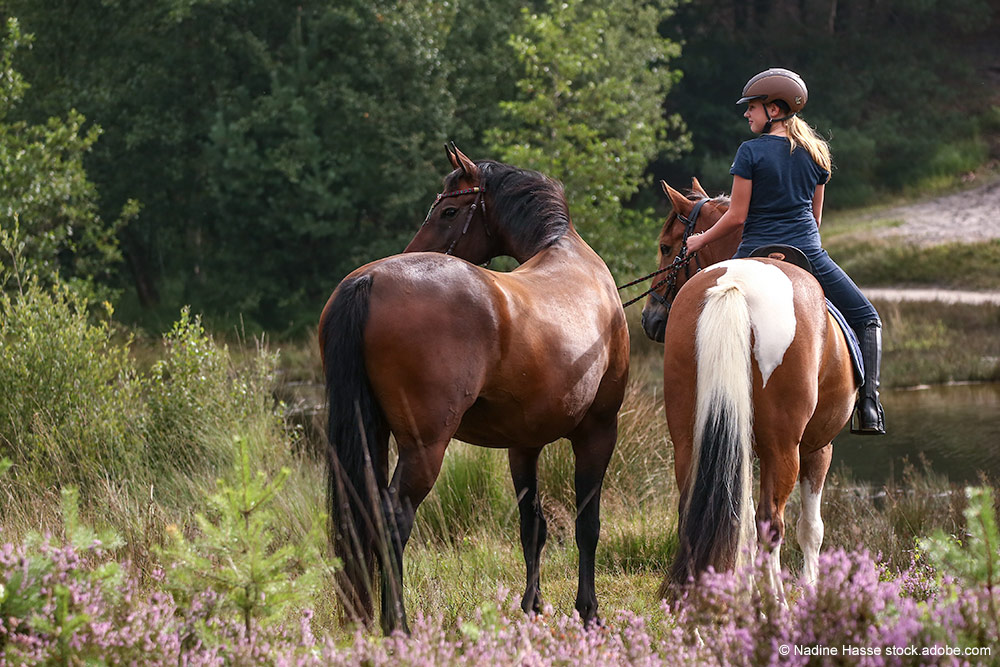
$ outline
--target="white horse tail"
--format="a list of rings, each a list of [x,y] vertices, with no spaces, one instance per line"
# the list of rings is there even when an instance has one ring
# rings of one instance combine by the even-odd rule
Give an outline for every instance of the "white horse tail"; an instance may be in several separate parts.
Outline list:
[[[681,505],[679,550],[672,571],[672,581],[682,585],[711,566],[717,571],[727,570],[740,565],[756,538],[756,532],[752,494],[752,427],[751,314],[743,289],[738,282],[724,279],[706,291],[704,304],[696,328],[696,408],[691,468]]]

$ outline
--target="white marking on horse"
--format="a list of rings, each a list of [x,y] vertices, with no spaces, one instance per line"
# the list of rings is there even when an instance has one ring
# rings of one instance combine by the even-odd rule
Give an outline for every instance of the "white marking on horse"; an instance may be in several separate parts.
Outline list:
[[[801,507],[797,527],[797,539],[802,550],[804,558],[804,563],[801,578],[803,584],[810,585],[816,582],[818,575],[818,562],[820,549],[824,535],[824,527],[820,511],[822,491],[822,485],[816,490],[808,479],[802,479],[800,483]]]
[[[726,273],[717,280],[717,284],[736,284],[747,300],[755,341],[753,350],[765,387],[772,372],[781,364],[784,354],[794,339],[796,327],[791,279],[776,266],[759,261],[728,260],[712,266],[727,269]]]

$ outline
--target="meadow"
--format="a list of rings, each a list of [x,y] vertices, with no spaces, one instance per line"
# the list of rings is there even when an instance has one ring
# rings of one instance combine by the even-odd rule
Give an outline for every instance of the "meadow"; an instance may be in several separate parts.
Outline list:
[[[312,339],[274,345],[235,332],[213,335],[187,310],[159,340],[129,331],[116,322],[110,309],[96,316],[69,291],[18,278],[0,301],[0,558],[0,658],[7,664],[359,664],[443,664],[481,660],[501,664],[762,664],[807,664],[828,647],[880,648],[879,663],[986,662],[1000,630],[997,612],[998,539],[991,479],[975,490],[959,488],[918,461],[908,462],[902,482],[876,486],[860,483],[836,463],[824,497],[825,540],[820,583],[803,589],[793,582],[802,564],[795,540],[798,493],[788,507],[788,538],[782,550],[789,604],[777,605],[768,589],[746,584],[760,560],[749,571],[715,576],[684,600],[662,602],[656,593],[676,544],[676,503],[670,438],[663,418],[658,346],[643,338],[632,310],[633,368],[615,455],[604,486],[597,586],[604,626],[586,630],[572,614],[576,583],[572,451],[565,441],[547,446],[540,465],[541,494],[551,533],[541,564],[546,613],[526,618],[517,607],[524,576],[517,531],[517,513],[504,452],[452,443],[437,485],[420,510],[406,557],[406,597],[414,634],[382,640],[375,631],[344,624],[325,536],[321,416],[295,408],[303,388],[317,384],[320,362]],[[885,384],[899,386],[943,381],[1000,379],[996,336],[1000,307],[879,304],[886,322]],[[911,646],[918,656],[890,656],[886,651]]]

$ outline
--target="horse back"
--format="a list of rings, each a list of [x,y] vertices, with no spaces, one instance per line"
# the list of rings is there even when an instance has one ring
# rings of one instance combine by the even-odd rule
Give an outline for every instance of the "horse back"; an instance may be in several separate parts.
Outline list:
[[[728,261],[714,265],[696,275],[680,290],[667,323],[664,365],[665,386],[673,387],[673,405],[667,405],[668,418],[679,425],[678,432],[693,432],[693,402],[681,397],[694,395],[694,333],[707,292],[724,281],[738,281],[750,304],[752,331],[750,340],[755,430],[772,434],[789,432],[778,439],[797,444],[804,431],[810,440],[826,436],[844,413],[844,418],[835,428],[841,428],[849,415],[850,391],[845,392],[844,378],[851,378],[850,361],[842,335],[830,321],[821,287],[811,274],[791,264],[765,258]]]
[[[545,263],[506,274],[490,271],[440,253],[406,253],[370,263],[348,276],[367,275],[371,280],[371,297],[364,339],[364,356],[369,379],[394,433],[412,431],[411,436],[426,442],[442,431],[476,444],[501,447],[513,444],[542,444],[566,435],[596,402],[616,414],[623,394],[628,365],[628,333],[616,293],[589,291],[583,281],[592,279],[593,271],[572,275],[550,274]]]

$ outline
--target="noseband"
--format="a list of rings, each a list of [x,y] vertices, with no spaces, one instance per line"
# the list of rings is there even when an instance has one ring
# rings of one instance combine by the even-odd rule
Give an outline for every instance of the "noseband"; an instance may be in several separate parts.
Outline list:
[[[446,199],[462,195],[475,193],[476,197],[467,215],[461,234],[452,241],[445,253],[449,255],[453,252],[454,248],[459,240],[465,235],[469,228],[471,220],[477,209],[481,207],[484,214],[486,209],[484,198],[485,187],[476,186],[469,188],[439,193],[430,208],[426,216],[422,226],[426,225],[429,220],[431,215],[440,202]],[[491,237],[488,226],[484,222],[484,227],[487,237]]]
[[[690,262],[695,259],[698,272],[702,268],[700,259],[696,252],[688,256],[687,249],[687,241],[696,226],[698,216],[702,207],[709,199],[705,197],[694,204],[690,216],[686,217],[678,211],[677,216],[685,226],[682,242],[681,250],[669,266],[659,269],[645,276],[618,287],[619,291],[665,272],[669,272],[666,278],[660,280],[647,290],[624,304],[625,308],[648,295],[662,305],[669,314],[672,304],[672,299],[677,293],[676,280],[679,272],[683,267],[686,279],[691,277]],[[666,287],[662,296],[656,291],[666,283]]]

